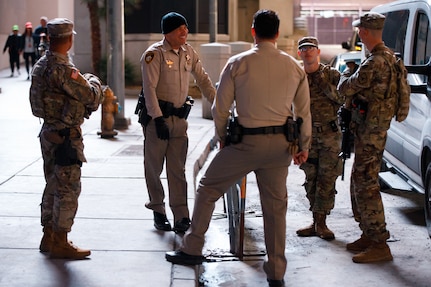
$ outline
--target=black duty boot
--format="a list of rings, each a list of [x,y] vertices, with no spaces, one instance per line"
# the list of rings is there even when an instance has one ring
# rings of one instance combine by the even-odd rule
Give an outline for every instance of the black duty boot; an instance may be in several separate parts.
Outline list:
[[[162,214],[154,211],[153,213],[154,217],[154,225],[156,229],[163,231],[170,231],[172,230],[171,225],[165,214]]]
[[[190,220],[189,218],[183,218],[180,220],[175,222],[174,226],[173,231],[177,233],[183,233],[187,231],[190,226],[191,221]]]

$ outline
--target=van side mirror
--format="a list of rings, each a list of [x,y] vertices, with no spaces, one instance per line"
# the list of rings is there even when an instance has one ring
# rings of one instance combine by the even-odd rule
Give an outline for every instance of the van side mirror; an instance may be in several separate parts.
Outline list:
[[[419,85],[410,85],[412,94],[413,93],[419,93],[427,95],[428,98],[431,99],[431,59],[427,64],[423,65],[418,65],[406,66],[408,73],[424,75],[427,76],[427,84]]]

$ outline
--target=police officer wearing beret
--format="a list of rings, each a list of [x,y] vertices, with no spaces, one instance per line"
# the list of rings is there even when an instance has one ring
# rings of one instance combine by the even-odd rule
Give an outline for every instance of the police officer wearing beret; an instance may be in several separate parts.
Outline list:
[[[46,183],[42,198],[41,209],[41,223],[43,227],[43,236],[39,247],[41,252],[49,252],[50,258],[83,259],[91,254],[90,250],[82,249],[73,244],[68,240],[67,235],[71,230],[78,207],[78,200],[81,190],[81,164],[86,161],[83,151],[84,147],[81,126],[85,118],[89,118],[90,114],[97,109],[103,98],[100,79],[91,74],[81,74],[77,68],[70,62],[68,52],[72,46],[74,37],[73,22],[65,18],[55,18],[48,22],[47,27],[51,42],[50,50],[36,63],[32,71],[30,94],[30,102],[33,114],[38,117],[43,119],[43,124],[40,134],[40,141],[44,166],[43,165]]]
[[[307,160],[311,139],[311,122],[309,90],[306,74],[294,58],[276,48],[276,43],[279,33],[279,17],[273,10],[260,10],[254,14],[251,32],[255,40],[255,46],[251,49],[230,58],[222,71],[215,101],[212,107],[212,112],[217,133],[224,145],[226,138],[226,126],[232,105],[235,101],[239,122],[243,127],[242,142],[225,146],[214,158],[200,182],[196,196],[191,226],[183,238],[182,244],[179,250],[166,253],[166,259],[173,263],[194,265],[203,263],[202,251],[207,231],[216,202],[234,182],[251,172],[256,174],[262,206],[267,260],[262,264],[270,286],[284,286],[284,278],[287,262],[285,255],[287,196],[286,180],[289,166],[293,158],[295,164],[302,164]],[[300,130],[299,145],[302,149],[298,152],[288,140],[282,128],[289,117],[303,120]]]
[[[396,99],[387,92],[391,84],[391,66],[395,64],[396,59],[393,53],[384,43],[382,39],[382,34],[385,18],[382,14],[371,12],[365,14],[351,24],[359,30],[359,36],[369,52],[368,56],[354,73],[348,67],[342,74],[338,88],[341,95],[346,96],[345,110],[351,114],[351,128],[354,134],[354,148],[355,158],[352,169],[351,180],[351,200],[354,217],[363,233],[360,238],[346,246],[347,250],[358,253],[351,259],[356,263],[361,263],[389,261],[393,259],[390,249],[386,241],[389,237],[389,232],[386,228],[385,216],[378,177],[390,122],[395,113]]]
[[[211,103],[214,99],[215,89],[208,75],[205,71],[198,55],[191,45],[187,44],[188,26],[187,21],[183,15],[175,12],[170,12],[163,16],[161,23],[162,32],[165,36],[162,40],[150,46],[143,54],[141,58],[141,65],[144,97],[148,115],[152,120],[143,125],[144,141],[144,164],[146,184],[149,195],[149,201],[144,205],[149,209],[153,210],[155,228],[164,231],[184,232],[189,228],[190,218],[187,200],[187,183],[185,175],[185,165],[188,147],[187,122],[185,109],[190,108],[190,104],[187,99],[191,74],[203,94]],[[166,215],[165,204],[165,192],[160,177],[165,161],[169,193],[169,204],[174,217],[174,224],[173,229]]]

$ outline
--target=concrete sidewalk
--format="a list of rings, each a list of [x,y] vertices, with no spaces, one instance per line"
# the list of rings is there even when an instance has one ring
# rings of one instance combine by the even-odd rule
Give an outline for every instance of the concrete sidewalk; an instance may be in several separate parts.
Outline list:
[[[247,191],[244,262],[228,256],[229,244],[228,225],[222,199],[218,202],[209,230],[206,235],[205,254],[211,255],[214,260],[197,267],[186,267],[167,263],[164,252],[178,248],[182,236],[169,232],[159,232],[153,227],[152,212],[144,207],[147,195],[143,171],[142,131],[134,112],[138,90],[125,99],[124,113],[131,123],[127,130],[120,130],[114,139],[102,139],[97,134],[100,129],[100,108],[83,126],[85,153],[88,160],[82,167],[82,189],[77,216],[70,237],[78,246],[93,250],[90,259],[81,261],[51,260],[37,250],[43,232],[40,223],[40,204],[44,183],[39,142],[37,136],[42,124],[31,113],[28,97],[29,83],[26,73],[10,79],[10,70],[0,70],[0,143],[0,287],[57,287],[171,286],[175,287],[202,286],[237,286],[256,287],[267,286],[265,274],[262,269],[265,248],[259,197],[254,176],[248,175]],[[430,286],[429,261],[431,257],[431,244],[423,220],[423,196],[399,191],[382,192],[391,238],[389,242],[394,258],[393,262],[374,264],[354,264],[351,259],[352,253],[345,251],[345,244],[360,237],[360,230],[352,218],[349,194],[349,179],[353,158],[347,161],[345,181],[337,181],[336,205],[328,220],[328,225],[335,233],[337,239],[327,242],[316,237],[302,238],[296,237],[295,230],[310,224],[311,216],[303,187],[304,173],[296,166],[291,166],[288,177],[289,207],[287,217],[286,252],[288,266],[285,277],[286,286],[320,287],[351,286],[383,287]],[[202,99],[197,99],[189,118],[189,148],[186,170],[189,187],[189,207],[191,212],[194,204],[194,177],[200,178],[196,166],[206,167],[209,161],[203,161],[202,156],[214,133],[213,121],[202,119]],[[214,151],[209,153],[209,160],[215,155]],[[166,177],[163,173],[162,178],[166,188]],[[172,214],[168,210],[168,217],[172,222]]]
[[[127,97],[125,103],[125,116],[130,118],[131,124],[127,130],[119,131],[114,139],[102,139],[97,134],[100,129],[100,109],[91,116],[83,125],[85,152],[88,162],[82,166],[82,191],[79,201],[79,208],[72,231],[69,236],[78,246],[93,250],[90,259],[81,261],[50,260],[43,254],[38,252],[38,246],[42,235],[40,223],[40,204],[44,183],[41,154],[37,136],[41,126],[38,119],[32,116],[28,99],[28,93],[30,82],[26,80],[27,74],[21,70],[21,76],[10,78],[9,70],[0,71],[0,102],[3,110],[0,114],[0,139],[2,146],[0,153],[0,244],[1,261],[0,266],[0,286],[195,286],[197,269],[188,267],[174,266],[165,260],[165,252],[175,249],[180,238],[172,232],[159,232],[153,227],[152,212],[144,207],[148,195],[146,189],[143,170],[142,130],[137,121],[137,116],[133,114],[137,96]],[[201,118],[201,101],[197,100],[191,114],[189,127],[190,145],[186,169],[189,182],[190,209],[193,207],[194,186],[192,182],[195,161],[199,158],[213,134],[213,122]],[[162,174],[163,181],[166,185],[166,175]],[[172,215],[169,210],[168,217],[172,222]]]

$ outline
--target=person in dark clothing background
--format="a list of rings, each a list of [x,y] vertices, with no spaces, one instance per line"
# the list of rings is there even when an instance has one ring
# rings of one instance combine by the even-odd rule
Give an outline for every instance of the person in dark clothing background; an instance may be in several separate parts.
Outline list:
[[[14,73],[15,65],[19,76],[20,72],[19,54],[20,46],[20,36],[22,36],[18,33],[19,29],[19,25],[13,25],[12,29],[12,33],[7,38],[3,51],[3,53],[5,53],[7,49],[9,53],[9,58],[11,73],[10,77],[14,77]]]

